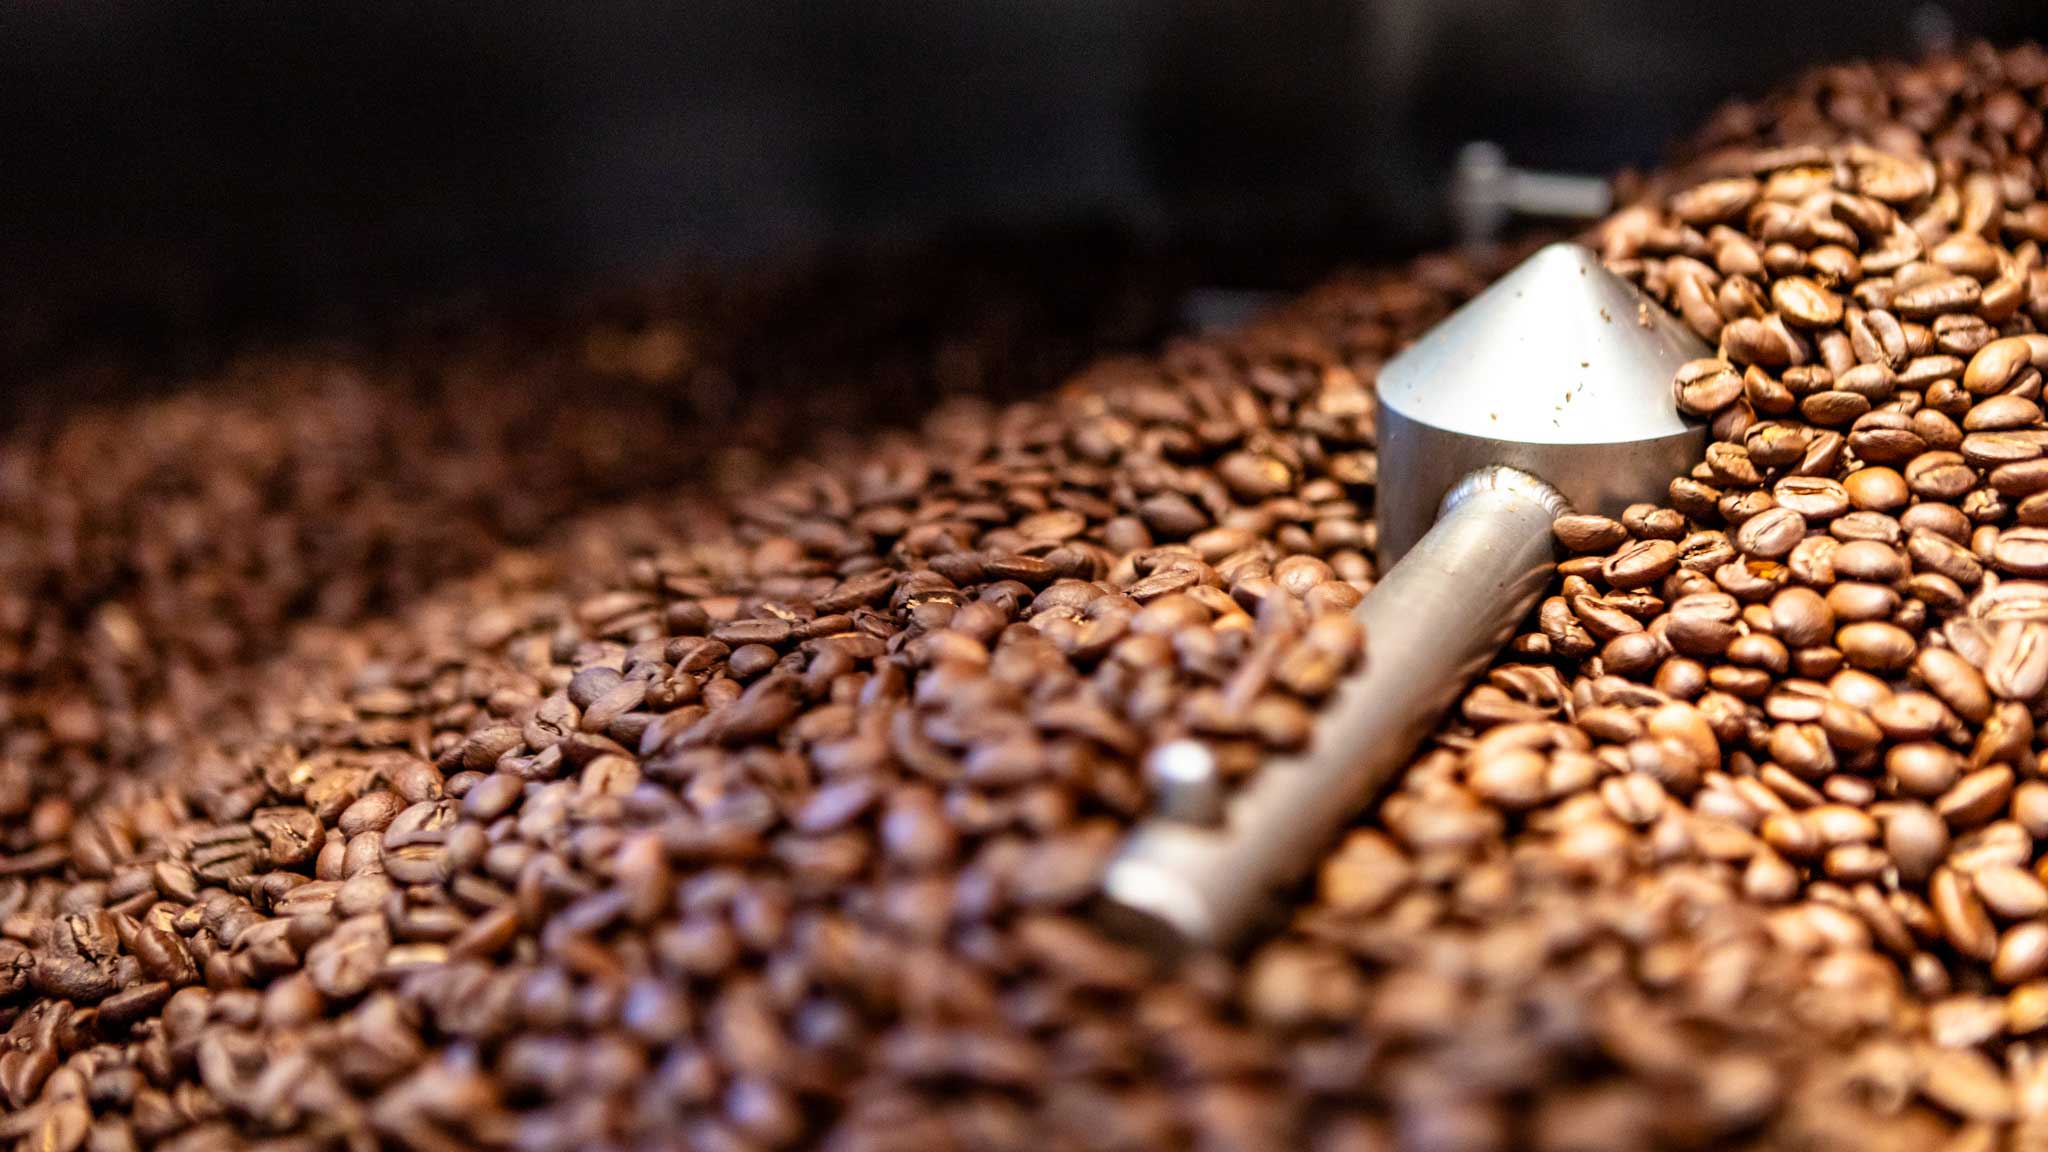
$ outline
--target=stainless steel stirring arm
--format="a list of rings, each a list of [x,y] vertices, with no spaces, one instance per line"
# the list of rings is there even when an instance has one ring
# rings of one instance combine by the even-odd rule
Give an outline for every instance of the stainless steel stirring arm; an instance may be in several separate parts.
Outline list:
[[[1201,824],[1177,816],[1171,802],[1134,832],[1104,876],[1104,918],[1130,936],[1170,949],[1230,946],[1272,915],[1280,892],[1304,878],[1340,833],[1409,760],[1466,684],[1496,656],[1547,583],[1554,557],[1551,523],[1566,508],[1616,515],[1629,503],[1654,499],[1700,458],[1706,430],[1679,417],[1670,384],[1678,366],[1711,351],[1690,332],[1577,245],[1545,247],[1383,367],[1378,381],[1380,478],[1377,509],[1383,577],[1356,610],[1367,636],[1366,666],[1332,693],[1305,753],[1271,759],[1223,802],[1220,820]]]

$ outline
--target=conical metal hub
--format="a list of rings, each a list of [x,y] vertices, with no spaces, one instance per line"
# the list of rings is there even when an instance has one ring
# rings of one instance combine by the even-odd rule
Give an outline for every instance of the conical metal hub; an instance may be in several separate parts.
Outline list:
[[[1379,524],[1383,571],[1427,532],[1445,495],[1463,476],[1482,466],[1502,464],[1526,470],[1557,487],[1577,510],[1615,514],[1628,504],[1657,498],[1699,458],[1706,429],[1681,417],[1670,384],[1680,365],[1712,352],[1697,336],[1577,244],[1555,244],[1542,249],[1384,366],[1379,375]]]

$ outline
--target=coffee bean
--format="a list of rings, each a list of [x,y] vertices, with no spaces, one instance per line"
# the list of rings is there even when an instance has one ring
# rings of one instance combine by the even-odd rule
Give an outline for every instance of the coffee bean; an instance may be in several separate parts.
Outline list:
[[[1969,773],[1938,798],[1935,804],[1937,812],[1953,826],[1968,827],[1984,822],[2001,810],[2010,796],[2014,782],[2011,770],[2002,766],[1994,766]]]
[[[1890,584],[1900,579],[1905,573],[1905,564],[1893,549],[1875,541],[1855,540],[1842,545],[1832,553],[1832,565],[1837,576],[1846,580],[1864,581],[1879,584]]]
[[[1720,591],[1689,594],[1673,602],[1665,618],[1667,625],[1664,635],[1675,650],[1694,656],[1720,656],[1740,635],[1738,621],[1740,606],[1734,597]]]
[[[883,842],[891,859],[911,869],[929,868],[947,862],[955,851],[956,841],[954,833],[941,814],[935,798],[926,792],[901,793],[893,799],[881,825]]]
[[[617,669],[602,664],[578,670],[570,679],[566,687],[569,699],[578,709],[586,709],[595,701],[621,684],[624,680]]]
[[[1916,647],[1911,634],[1890,623],[1864,621],[1846,625],[1836,633],[1836,643],[1852,666],[1868,670],[1894,671],[1905,667],[1913,658]]]
[[[1906,478],[1893,469],[1880,465],[1876,467],[1859,467],[1840,482],[1851,503],[1858,507],[1887,512],[1904,504],[1912,497]]]
[[[1893,296],[1892,307],[1901,316],[1916,319],[1930,319],[1942,313],[1969,311],[1975,307],[1981,295],[1981,286],[1969,276],[1951,276],[1933,280],[1899,292]]]
[[[1771,287],[1771,304],[1790,322],[1808,328],[1832,327],[1842,319],[1843,309],[1840,299],[1809,278],[1801,276],[1788,276],[1775,281]]]
[[[1961,954],[1985,961],[1991,960],[1996,949],[1996,939],[1991,922],[1970,880],[1951,870],[1944,868],[1934,871],[1930,889],[1930,901],[1948,942]]]
[[[1382,834],[1369,830],[1360,830],[1349,835],[1325,863],[1320,874],[1320,891],[1322,899],[1339,910],[1368,914],[1383,906],[1402,891],[1413,878],[1412,863],[1403,851]]]
[[[353,837],[365,833],[381,833],[406,805],[402,798],[393,792],[380,791],[369,793],[348,806],[340,815],[334,827],[343,837]]]
[[[1785,558],[1804,536],[1807,528],[1805,518],[1789,507],[1774,507],[1744,522],[1736,532],[1735,543],[1748,556],[1774,560]]]
[[[2025,577],[2048,575],[2048,529],[2032,528],[2022,526],[2001,532],[1991,554],[1992,563],[2002,571]]]
[[[1929,1048],[1917,1052],[1920,1090],[1934,1103],[1965,1118],[1995,1123],[2011,1117],[2014,1108],[2011,1089],[1999,1072],[1981,1053],[1971,1050]]]
[[[144,971],[154,979],[176,986],[190,984],[198,978],[196,967],[183,942],[176,934],[148,924],[138,927],[132,948]]]
[[[364,992],[382,968],[391,941],[380,916],[360,916],[340,923],[332,934],[315,945],[307,953],[307,972],[314,986],[322,994],[333,999],[349,999]]]
[[[2005,700],[2032,701],[2048,688],[2048,625],[2015,621],[2002,624],[1994,631],[1992,645],[1983,668],[1984,680],[1994,695]]]
[[[1946,856],[1950,841],[1947,826],[1932,809],[1923,804],[1904,802],[1895,806],[1885,820],[1884,841],[1887,851],[1904,877],[1915,883],[1925,880]]]
[[[2048,912],[2048,887],[2030,873],[2020,868],[2008,866],[1993,866],[1978,870],[1972,877],[1980,897],[1994,915],[2007,920],[2031,919]]]
[[[1473,791],[1483,800],[1510,809],[1523,809],[1540,803],[1546,796],[1544,781],[1547,762],[1543,756],[1530,749],[1515,749],[1475,763],[1470,771],[1468,782]]]
[[[1674,379],[1674,388],[1679,409],[1695,416],[1706,417],[1714,415],[1740,398],[1743,391],[1743,378],[1725,361],[1710,359],[1691,361],[1681,368]]]
[[[1780,367],[1794,363],[1803,356],[1800,345],[1776,312],[1761,320],[1745,316],[1730,323],[1721,332],[1722,346],[1731,362],[1766,367]]]
[[[1992,341],[1981,348],[1971,357],[1963,377],[1964,386],[1972,394],[1982,396],[1994,395],[2005,390],[2034,358],[2033,342],[2024,337],[2010,337]]]
[[[785,643],[789,638],[793,629],[789,621],[771,618],[756,618],[732,621],[716,626],[710,634],[712,639],[735,648],[751,644],[757,644],[775,647]]]
[[[1680,551],[1677,545],[1670,540],[1643,540],[1626,547],[1605,562],[1601,573],[1607,582],[1617,588],[1634,588],[1653,583],[1676,569]]]
[[[290,867],[308,862],[320,849],[325,842],[325,829],[314,815],[302,808],[274,808],[259,810],[251,816],[250,832],[263,840],[270,867]]]

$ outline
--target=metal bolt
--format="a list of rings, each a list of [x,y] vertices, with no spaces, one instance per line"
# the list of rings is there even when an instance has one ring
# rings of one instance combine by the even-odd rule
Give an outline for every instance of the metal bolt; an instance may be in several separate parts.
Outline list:
[[[1215,756],[1207,746],[1195,740],[1181,739],[1158,745],[1146,758],[1143,771],[1155,797],[1155,810],[1167,818],[1191,824],[1213,824],[1221,818],[1223,791]]]

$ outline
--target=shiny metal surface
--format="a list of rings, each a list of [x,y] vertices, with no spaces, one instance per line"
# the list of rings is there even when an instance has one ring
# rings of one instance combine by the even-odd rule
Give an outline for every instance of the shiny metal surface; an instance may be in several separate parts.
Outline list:
[[[1381,371],[1379,514],[1384,576],[1356,610],[1367,636],[1367,664],[1326,702],[1306,753],[1271,760],[1225,802],[1221,821],[1199,825],[1174,816],[1203,808],[1178,781],[1163,788],[1159,812],[1136,831],[1107,871],[1103,887],[1105,920],[1128,936],[1165,949],[1229,947],[1279,907],[1274,893],[1303,879],[1344,827],[1407,762],[1470,677],[1488,664],[1545,587],[1554,562],[1553,519],[1568,508],[1618,513],[1625,504],[1655,498],[1704,451],[1705,429],[1680,419],[1669,388],[1677,366],[1708,351],[1696,337],[1575,245],[1554,245],[1540,251]]]
[[[1681,419],[1671,398],[1670,379],[1682,363],[1711,353],[1697,336],[1601,265],[1593,252],[1562,242],[1542,249],[1383,367],[1378,379],[1380,488],[1377,494],[1381,568],[1387,571],[1427,531],[1443,496],[1462,476],[1488,464],[1506,464],[1540,476],[1560,490],[1577,510],[1616,514],[1629,503],[1653,498],[1697,461],[1705,446],[1705,428]]]
[[[1165,949],[1227,945],[1258,924],[1275,904],[1274,893],[1306,876],[1338,833],[1408,759],[1468,678],[1489,662],[1547,580],[1553,559],[1551,522],[1565,506],[1557,490],[1529,475],[1501,467],[1478,472],[1456,490],[1445,515],[1404,562],[1373,590],[1357,609],[1370,642],[1365,670],[1341,684],[1326,705],[1307,752],[1270,760],[1227,801],[1221,823],[1205,827],[1161,815],[1141,826],[1108,871],[1103,885],[1113,925],[1128,936]]]
[[[1154,812],[1171,819],[1190,824],[1213,824],[1222,817],[1225,788],[1215,757],[1208,744],[1192,739],[1179,739],[1157,746],[1148,754],[1144,767],[1146,782],[1152,793]]]

